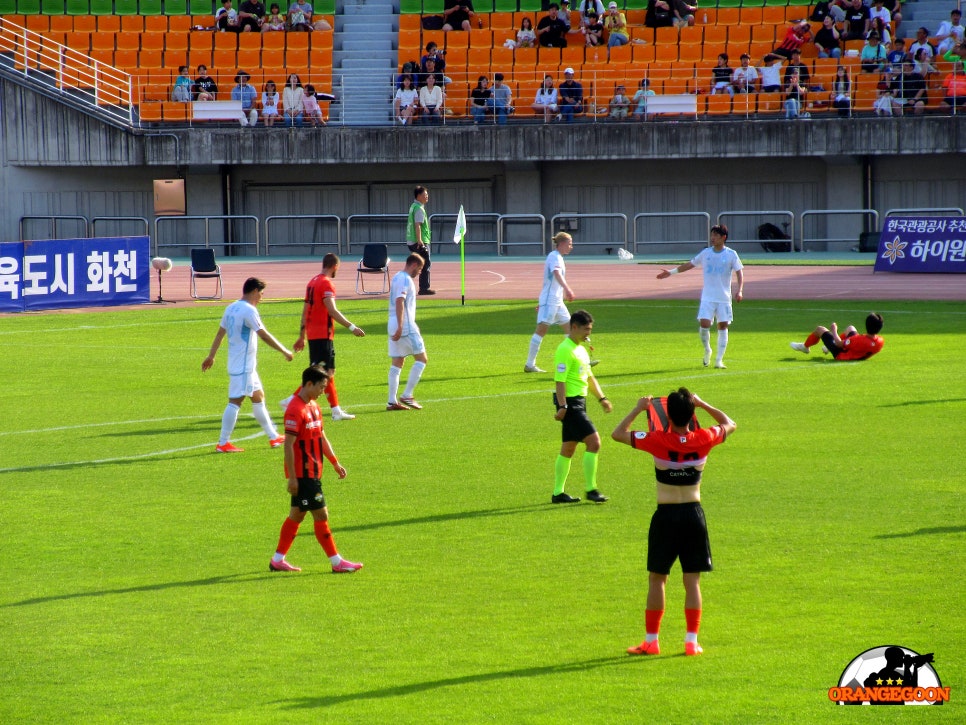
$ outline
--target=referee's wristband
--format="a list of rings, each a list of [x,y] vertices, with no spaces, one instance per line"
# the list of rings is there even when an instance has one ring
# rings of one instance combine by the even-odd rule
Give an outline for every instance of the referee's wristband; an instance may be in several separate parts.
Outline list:
[[[605,396],[600,398],[599,397],[599,402],[602,402],[610,400]]]
[[[560,405],[558,404],[556,407],[557,410],[563,409],[567,409],[568,407],[569,406],[565,403],[566,404]]]
[[[676,267],[669,270],[668,269],[668,274],[671,275],[678,274],[679,271],[677,267]]]

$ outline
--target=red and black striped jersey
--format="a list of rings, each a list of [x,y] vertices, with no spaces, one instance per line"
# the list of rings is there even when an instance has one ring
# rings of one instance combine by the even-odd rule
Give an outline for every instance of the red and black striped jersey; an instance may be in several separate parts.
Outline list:
[[[710,428],[689,431],[685,436],[671,431],[631,431],[631,445],[636,449],[651,453],[654,458],[657,482],[672,485],[694,485],[700,483],[702,470],[711,449],[724,442],[726,435],[721,426],[716,425]]]
[[[306,290],[305,303],[309,306],[306,319],[306,337],[311,340],[325,339],[329,340],[333,339],[334,331],[334,322],[324,301],[326,297],[335,299],[336,294],[334,284],[330,278],[323,274],[319,274],[308,283]]]
[[[323,423],[321,411],[316,401],[305,402],[300,395],[295,395],[287,407],[284,418],[285,435],[295,435],[294,456],[294,475],[299,478],[321,478],[323,466],[322,440],[323,436]],[[285,473],[286,477],[290,477],[290,473],[286,468]]]

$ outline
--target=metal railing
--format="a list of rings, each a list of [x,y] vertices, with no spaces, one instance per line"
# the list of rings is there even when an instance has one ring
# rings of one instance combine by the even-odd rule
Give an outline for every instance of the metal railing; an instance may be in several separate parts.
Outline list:
[[[800,222],[799,251],[806,252],[806,243],[829,243],[856,242],[859,238],[859,233],[853,233],[847,236],[806,237],[806,220],[810,218],[825,218],[833,216],[849,216],[858,215],[872,221],[873,231],[879,229],[879,216],[877,211],[872,209],[825,209],[821,210],[805,210],[800,216]]]
[[[912,216],[920,216],[918,215],[928,216],[948,214],[960,216],[965,216],[963,208],[954,207],[939,207],[937,208],[926,208],[908,209],[900,208],[887,210],[883,216],[886,217],[897,215]]]
[[[541,254],[546,254],[549,242],[547,238],[547,218],[541,214],[503,214],[498,221],[498,237],[500,241],[497,254],[506,255],[509,247],[532,246],[539,246]],[[516,224],[540,224],[540,235],[538,241],[508,241],[507,228],[507,223]]]
[[[254,247],[256,257],[260,252],[259,229],[259,218],[252,215],[214,215],[212,216],[162,216],[155,219],[154,249],[156,255],[161,248],[181,248],[221,246],[230,254],[239,248],[248,247]],[[203,242],[194,241],[162,242],[162,227],[166,228],[177,224],[182,226],[190,222],[204,222]],[[254,234],[254,242],[249,236],[243,241],[236,241],[235,222],[250,223]],[[224,221],[223,237],[212,242],[211,227],[211,221]]]
[[[317,247],[334,247],[337,254],[342,254],[342,219],[336,215],[274,215],[266,218],[264,224],[265,254],[270,256],[273,246],[308,246],[313,253]],[[273,222],[279,223],[284,222],[295,222],[299,220],[313,220],[312,241],[296,241],[272,242],[271,227]],[[324,223],[334,221],[336,230],[336,238],[335,242],[321,240]]]
[[[470,213],[465,215],[467,228],[465,238],[467,250],[472,246],[494,245],[497,251],[500,245],[500,231],[499,220],[501,216],[499,213]],[[455,224],[458,218],[458,214],[446,213],[436,213],[429,216],[430,226],[437,252],[444,248],[451,248],[455,251],[459,251],[457,247],[451,244],[455,230]],[[496,239],[480,238],[479,228],[485,225],[492,228]]]
[[[362,245],[373,243],[384,243],[388,245],[406,246],[405,238],[406,234],[405,226],[408,219],[408,214],[354,214],[346,217],[346,253],[351,253],[353,244]],[[371,225],[376,224],[383,225],[393,222],[398,225],[392,233],[391,237],[383,236],[373,239]],[[358,230],[360,225],[365,225],[362,230]],[[363,230],[367,233],[363,235]]]
[[[607,241],[588,241],[582,238],[578,242],[582,246],[595,246],[607,249],[623,248],[627,250],[628,232],[627,216],[622,213],[569,213],[565,212],[556,214],[551,217],[551,229],[577,233],[580,219],[603,219],[620,220],[621,231],[617,238]],[[558,225],[558,220],[565,220],[566,224]],[[571,224],[571,220],[578,223]],[[575,245],[579,240],[575,239]]]
[[[633,252],[638,253],[640,244],[653,245],[679,245],[710,244],[711,215],[706,212],[652,212],[636,214],[633,219]],[[651,219],[665,222],[665,226],[677,220],[703,220],[702,233],[698,238],[679,239],[643,240],[638,235],[638,221],[646,219]]]
[[[62,238],[58,232],[60,221],[83,221],[83,233],[75,238],[86,238],[90,237],[90,224],[88,217],[79,215],[29,215],[27,216],[22,216],[19,221],[19,236],[21,241],[29,241],[25,234],[25,222],[34,221],[47,221],[50,232],[48,239],[57,239]],[[31,239],[40,239],[37,237],[31,237]]]
[[[795,250],[794,234],[795,230],[795,214],[789,210],[765,210],[763,211],[728,211],[717,214],[716,224],[722,224],[724,219],[758,217],[759,224],[769,220],[764,217],[784,217],[788,218],[786,232],[789,236],[790,250]],[[729,229],[728,244],[732,245],[740,243],[758,243],[762,241],[756,237],[745,239],[735,234],[734,230]],[[753,228],[757,230],[757,225]]]
[[[150,236],[150,224],[147,218],[136,216],[106,216],[102,217],[94,217],[90,223],[90,237],[98,237],[97,229],[98,223],[120,223],[137,222],[139,226],[143,225],[143,229],[140,234],[129,235],[123,234],[119,234],[115,236]]]

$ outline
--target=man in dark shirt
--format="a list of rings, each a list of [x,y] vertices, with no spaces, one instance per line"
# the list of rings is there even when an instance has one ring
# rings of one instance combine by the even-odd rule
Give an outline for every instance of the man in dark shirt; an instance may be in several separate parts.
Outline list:
[[[810,75],[808,71],[807,66],[802,63],[801,56],[801,51],[797,49],[791,52],[790,62],[786,67],[784,71],[783,82],[785,86],[787,86],[792,73],[796,68],[799,72],[799,80],[801,85],[809,88]]]
[[[645,26],[654,28],[661,27],[667,27],[673,25],[674,19],[673,12],[671,7],[670,0],[648,0],[644,22]]]
[[[442,30],[447,31],[458,30],[469,31],[471,28],[471,19],[475,14],[471,0],[446,0],[443,11],[444,23]]]
[[[582,112],[583,94],[582,85],[574,80],[574,73],[573,69],[569,67],[565,69],[565,81],[560,84],[558,88],[558,106],[565,122],[572,123],[574,114]]]
[[[266,11],[265,6],[258,0],[246,0],[240,5],[238,16],[239,20],[238,27],[240,32],[261,32],[261,27]]]
[[[567,27],[558,16],[559,6],[555,3],[551,3],[548,9],[548,15],[542,18],[539,22],[536,29],[536,34],[540,45],[546,47],[558,47],[562,48],[567,46],[566,33]]]
[[[864,40],[871,26],[871,22],[868,8],[864,6],[862,0],[853,0],[851,7],[847,9],[845,19],[845,31],[841,38],[848,40]]]
[[[891,84],[891,88],[894,98],[893,103],[901,116],[905,109],[911,109],[915,115],[922,115],[925,109],[927,100],[927,89],[925,80],[921,74],[915,72],[914,65],[905,61],[901,65],[901,75],[894,78]]]
[[[197,69],[198,76],[193,83],[191,91],[193,99],[199,101],[212,101],[217,99],[218,88],[215,82],[208,74],[207,67],[203,65],[199,65]]]

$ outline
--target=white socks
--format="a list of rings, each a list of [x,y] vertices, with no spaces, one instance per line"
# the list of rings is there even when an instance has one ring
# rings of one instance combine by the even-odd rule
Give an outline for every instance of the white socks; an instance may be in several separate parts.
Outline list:
[[[543,338],[535,333],[531,339],[529,347],[529,354],[526,365],[532,367],[536,366],[536,359],[540,349]]]
[[[702,343],[704,347],[705,352],[710,355],[711,351],[710,338],[710,328],[699,327],[699,336]]]
[[[276,429],[265,404],[264,400],[260,403],[252,403],[252,409],[253,415],[267,436],[271,439],[278,438],[278,434]]]
[[[221,434],[219,440],[219,445],[225,445],[229,440],[236,424],[240,409],[239,406],[232,403],[228,403],[223,414]]]
[[[716,360],[718,363],[722,363],[728,343],[729,332],[728,327],[724,329],[719,329],[717,341],[718,346]]]
[[[398,388],[402,369],[391,365],[388,379],[389,391],[389,396],[388,403],[391,404],[397,402]]]
[[[414,391],[427,364],[416,360],[416,362],[414,362],[408,377],[406,387],[402,397],[406,398],[410,398],[414,397]]]

